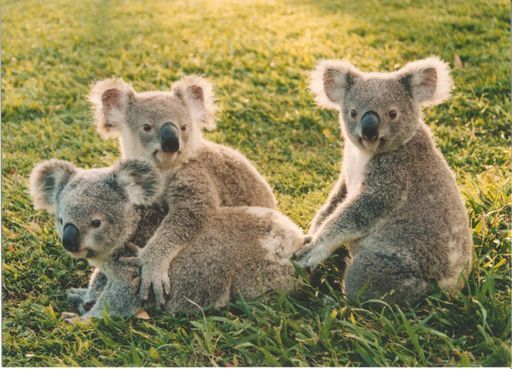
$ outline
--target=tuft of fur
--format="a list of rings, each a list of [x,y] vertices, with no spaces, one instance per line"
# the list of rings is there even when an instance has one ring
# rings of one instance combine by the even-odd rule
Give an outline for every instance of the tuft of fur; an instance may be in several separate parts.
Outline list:
[[[195,75],[188,75],[172,85],[171,91],[184,101],[184,102],[188,107],[193,120],[197,122],[201,128],[208,130],[212,130],[216,128],[216,119],[215,121],[216,108],[212,84],[202,77]]]
[[[410,89],[414,99],[424,106],[439,104],[449,98],[453,83],[450,73],[450,69],[447,63],[443,62],[439,57],[431,57],[429,58],[409,63],[403,68],[396,72],[403,83]]]
[[[77,168],[72,164],[68,162],[59,160],[50,160],[38,164],[33,170],[30,176],[29,183],[30,193],[33,200],[34,206],[37,209],[44,209],[50,212],[54,212],[57,201],[57,197],[65,184],[73,174],[77,172]]]
[[[345,93],[350,87],[358,76],[362,73],[346,60],[322,60],[311,74],[310,83],[310,91],[315,95],[315,100],[319,106],[329,109],[340,110],[340,103],[344,98]]]
[[[96,130],[103,138],[110,138],[119,136],[120,129],[125,120],[130,98],[134,96],[135,92],[131,86],[120,79],[107,79],[95,83],[91,89],[89,100],[92,104],[94,110]]]
[[[161,187],[160,183],[161,179],[157,171],[157,168],[151,163],[147,161],[138,159],[134,159],[130,160],[126,160],[119,163],[115,166],[113,172],[119,184],[124,190],[129,200],[135,204],[140,205],[150,205],[159,192]]]

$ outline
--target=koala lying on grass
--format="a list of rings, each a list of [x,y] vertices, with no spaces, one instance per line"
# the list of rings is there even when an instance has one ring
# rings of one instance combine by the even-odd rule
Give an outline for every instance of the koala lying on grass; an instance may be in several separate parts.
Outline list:
[[[90,286],[94,291],[72,290],[70,295],[75,302],[86,295],[94,296],[96,301],[84,314],[82,318],[99,317],[107,305],[112,316],[130,316],[145,307],[137,292],[139,267],[131,264],[131,255],[140,251],[133,243],[144,244],[155,232],[167,209],[151,206],[159,196],[162,185],[160,173],[151,163],[140,160],[126,160],[109,168],[85,170],[77,168],[70,162],[51,160],[39,164],[31,173],[30,188],[35,206],[56,213],[56,225],[64,247],[75,257],[85,258],[102,273],[103,277],[94,280],[102,287]],[[171,278],[164,310],[171,312],[187,312],[211,305],[221,308],[237,295],[249,299],[255,298],[268,291],[289,291],[295,285],[294,270],[290,257],[305,243],[302,231],[289,219],[273,209],[253,207],[225,207],[213,214],[201,232],[167,267],[167,272]],[[65,318],[74,318],[74,314],[66,314]]]
[[[128,84],[120,80],[106,80],[98,82],[92,89],[90,99],[95,108],[97,129],[102,137],[119,137],[122,157],[126,159],[145,159],[151,161],[170,179],[163,193],[163,201],[171,210],[139,255],[141,264],[141,281],[140,294],[142,299],[147,299],[152,285],[157,303],[165,303],[164,292],[169,293],[171,285],[168,272],[168,264],[183,248],[192,243],[211,217],[215,217],[222,207],[255,206],[275,208],[275,200],[270,187],[247,159],[235,150],[202,139],[201,128],[211,129],[215,127],[215,108],[211,85],[204,78],[189,76],[173,84],[171,91],[158,91],[138,93]]]
[[[393,73],[363,73],[346,61],[323,61],[313,74],[311,88],[321,106],[339,110],[341,127],[345,144],[341,176],[327,202],[314,219],[311,229],[312,242],[298,253],[300,266],[314,268],[347,240],[353,260],[345,275],[345,291],[349,300],[379,298],[386,294],[388,302],[413,303],[429,291],[433,281],[441,287],[449,290],[459,289],[470,270],[472,255],[472,242],[466,211],[452,172],[433,141],[430,130],[422,121],[421,106],[438,104],[448,98],[452,84],[448,66],[436,57],[411,63]]]

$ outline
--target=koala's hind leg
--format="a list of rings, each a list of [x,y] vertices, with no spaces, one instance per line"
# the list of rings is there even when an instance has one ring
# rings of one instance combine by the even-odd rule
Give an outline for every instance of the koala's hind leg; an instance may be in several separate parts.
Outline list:
[[[353,259],[345,274],[344,281],[345,294],[350,302],[362,302],[372,299],[382,299],[387,302],[401,305],[408,304],[413,304],[430,291],[431,284],[428,281],[420,276],[418,270],[413,263],[405,261],[403,258],[383,252],[360,251]]]
[[[270,291],[280,292],[293,290],[296,286],[296,280],[294,277],[294,268],[291,262],[287,261],[282,264],[273,261],[263,260],[264,261],[252,262],[250,263],[237,273],[232,285],[232,297],[242,296],[247,299],[254,299]]]
[[[69,302],[77,306],[77,309],[81,315],[85,314],[95,303],[98,298],[103,290],[106,284],[107,280],[106,276],[97,268],[96,268],[91,275],[88,287],[86,288],[71,288],[67,290],[67,298]]]

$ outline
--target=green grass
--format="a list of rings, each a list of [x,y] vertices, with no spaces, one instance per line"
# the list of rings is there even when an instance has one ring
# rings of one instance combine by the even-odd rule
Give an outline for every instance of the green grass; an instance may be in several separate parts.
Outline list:
[[[336,365],[370,366],[511,365],[510,184],[509,9],[508,1],[393,1],[355,1],[155,2],[113,1],[5,1],[2,10],[2,230],[3,364],[8,366],[223,365]],[[450,101],[426,112],[426,122],[432,127],[439,146],[455,172],[469,211],[475,245],[473,271],[464,290],[457,297],[435,292],[421,305],[403,310],[381,304],[349,307],[340,292],[339,255],[330,259],[311,285],[306,284],[296,296],[269,296],[259,301],[233,303],[228,310],[211,310],[191,317],[162,315],[148,321],[111,319],[73,326],[61,322],[60,313],[71,308],[64,300],[67,287],[85,285],[90,270],[86,263],[72,259],[62,250],[50,216],[33,210],[27,190],[27,177],[35,164],[49,158],[67,159],[87,168],[109,165],[118,157],[118,145],[112,141],[102,141],[95,132],[86,98],[91,81],[114,75],[131,82],[139,90],[168,88],[173,81],[188,73],[203,73],[215,84],[221,110],[218,130],[207,135],[214,141],[230,145],[247,155],[271,183],[282,211],[306,229],[337,177],[342,144],[335,114],[316,108],[307,88],[308,73],[320,58],[347,58],[364,70],[388,70],[434,53],[452,64],[456,88]]]

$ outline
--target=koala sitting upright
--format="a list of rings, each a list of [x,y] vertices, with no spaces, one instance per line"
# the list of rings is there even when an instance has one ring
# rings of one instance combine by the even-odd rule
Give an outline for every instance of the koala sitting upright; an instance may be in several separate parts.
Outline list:
[[[352,261],[345,274],[345,292],[349,300],[379,298],[386,294],[389,302],[414,303],[430,290],[431,282],[437,282],[440,287],[450,290],[459,289],[470,270],[472,255],[472,241],[465,207],[456,185],[454,176],[432,139],[430,130],[422,121],[421,106],[437,104],[448,98],[452,84],[448,66],[437,58],[429,58],[409,64],[393,73],[363,73],[346,61],[322,61],[313,74],[311,87],[320,106],[340,110],[340,121],[345,143],[341,176],[325,205],[313,220],[311,243],[298,253],[300,266],[314,268],[348,240]]]
[[[151,163],[140,160],[127,160],[108,168],[83,170],[66,161],[51,160],[39,164],[31,174],[30,188],[35,206],[55,213],[58,231],[65,249],[75,257],[85,258],[103,274],[100,290],[91,284],[88,291],[71,291],[76,295],[97,295],[91,309],[83,314],[83,318],[100,317],[107,305],[112,316],[131,316],[142,308],[151,307],[142,303],[136,288],[139,268],[130,263],[134,243],[144,243],[153,235],[168,209],[149,206],[156,200],[161,189],[160,173]],[[167,273],[172,276],[164,308],[167,312],[187,312],[211,305],[222,307],[238,295],[251,300],[270,290],[285,291],[293,289],[295,284],[294,269],[290,258],[303,245],[304,237],[301,230],[286,217],[273,209],[253,207],[224,207],[214,214],[204,229],[167,267]],[[74,317],[66,313],[65,318]]]
[[[106,80],[98,82],[92,89],[90,99],[95,108],[97,130],[104,137],[119,137],[122,157],[126,159],[138,158],[153,161],[162,172],[167,174],[168,183],[162,199],[171,209],[161,226],[140,253],[141,273],[141,297],[146,300],[152,285],[157,302],[164,303],[164,292],[169,292],[170,284],[167,271],[169,263],[183,248],[197,237],[206,223],[221,207],[252,206],[275,208],[276,203],[270,187],[247,159],[235,150],[202,139],[201,128],[215,128],[214,114],[215,110],[212,87],[204,78],[189,76],[173,84],[170,92],[159,91],[136,93],[130,85],[120,80]]]

